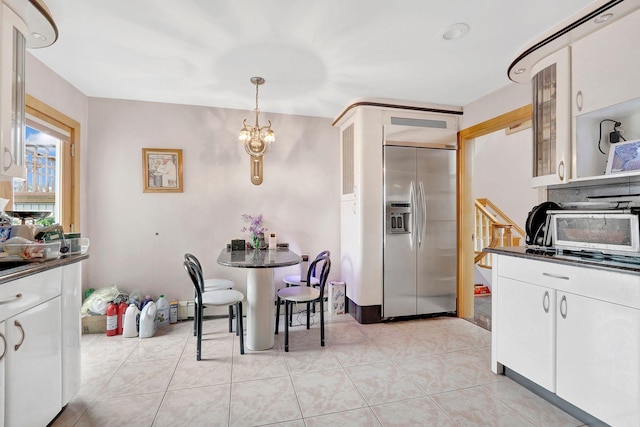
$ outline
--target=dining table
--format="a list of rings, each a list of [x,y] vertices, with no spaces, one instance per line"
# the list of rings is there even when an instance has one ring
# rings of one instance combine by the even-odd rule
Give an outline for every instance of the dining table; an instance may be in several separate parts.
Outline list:
[[[217,261],[220,265],[237,268],[243,268],[247,270],[246,296],[247,303],[246,317],[246,333],[245,346],[250,350],[266,350],[274,347],[275,304],[274,306],[275,295],[274,268],[297,265],[302,261],[301,256],[287,248],[232,250],[228,247],[221,251]]]

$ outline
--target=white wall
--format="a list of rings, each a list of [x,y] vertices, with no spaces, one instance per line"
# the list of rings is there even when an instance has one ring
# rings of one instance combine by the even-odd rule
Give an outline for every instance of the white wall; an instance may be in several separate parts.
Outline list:
[[[532,134],[531,129],[527,129],[508,135],[502,130],[475,139],[473,182],[474,198],[486,198],[490,200],[519,226],[524,229],[528,212],[538,203],[538,190],[531,187],[532,165]]]
[[[26,71],[27,92],[81,123],[81,208],[82,234],[91,239],[90,258],[84,264],[83,288],[97,288],[113,284],[126,291],[138,289],[156,296],[163,293],[170,298],[186,299],[192,297],[193,289],[182,267],[183,252],[190,251],[200,258],[207,276],[227,277],[236,281],[241,291],[245,289],[246,271],[219,266],[216,259],[221,249],[233,238],[243,238],[241,213],[264,214],[266,227],[277,233],[279,242],[289,242],[293,251],[314,254],[328,248],[336,260],[340,259],[339,242],[339,131],[331,126],[331,119],[261,113],[261,120],[271,120],[277,139],[264,159],[264,183],[260,186],[252,185],[249,178],[249,158],[237,138],[244,117],[252,122],[254,112],[168,104],[88,98],[29,54]],[[184,193],[142,193],[142,147],[182,148],[184,157]],[[284,275],[298,273],[299,267],[276,269],[277,284]],[[340,278],[340,262],[333,262],[330,279]]]
[[[531,103],[531,84],[524,84],[511,83],[463,107],[463,114],[460,119],[460,130],[465,129],[493,118],[527,105]]]

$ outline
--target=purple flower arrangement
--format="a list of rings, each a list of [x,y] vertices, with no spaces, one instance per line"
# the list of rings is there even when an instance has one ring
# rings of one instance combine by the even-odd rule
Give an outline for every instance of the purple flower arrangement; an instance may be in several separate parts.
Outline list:
[[[268,231],[262,224],[263,218],[262,214],[254,216],[247,214],[242,214],[242,220],[250,224],[248,226],[244,226],[241,230],[243,232],[250,232],[251,246],[256,249],[260,248],[261,244],[264,244],[264,232]]]

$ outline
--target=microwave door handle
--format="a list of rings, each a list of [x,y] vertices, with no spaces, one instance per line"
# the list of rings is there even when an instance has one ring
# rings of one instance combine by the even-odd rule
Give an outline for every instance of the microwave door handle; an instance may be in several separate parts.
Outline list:
[[[545,224],[545,235],[544,246],[549,247],[552,245],[553,241],[553,221],[551,221],[551,216],[547,214]]]

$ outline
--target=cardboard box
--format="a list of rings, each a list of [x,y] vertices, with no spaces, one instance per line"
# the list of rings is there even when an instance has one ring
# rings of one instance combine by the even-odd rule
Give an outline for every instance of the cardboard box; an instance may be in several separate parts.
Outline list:
[[[329,306],[329,313],[334,315],[341,314],[345,314],[345,307],[346,287],[344,282],[333,281],[329,283],[329,294],[328,298]]]
[[[82,317],[82,334],[106,333],[106,315],[99,316],[88,316]]]

